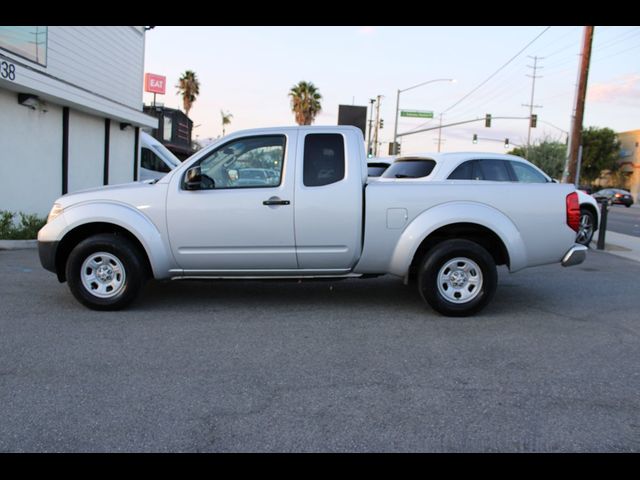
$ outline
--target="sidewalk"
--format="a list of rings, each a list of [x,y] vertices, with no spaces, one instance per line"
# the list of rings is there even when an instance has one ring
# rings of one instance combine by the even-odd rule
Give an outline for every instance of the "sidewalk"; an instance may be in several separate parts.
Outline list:
[[[31,240],[0,240],[0,250],[11,250],[24,249],[37,248],[37,240],[33,239]]]
[[[607,231],[605,237],[605,251],[612,254],[640,262],[640,237],[617,233],[611,231]],[[597,243],[598,231],[597,231],[590,245],[590,249],[597,250]]]

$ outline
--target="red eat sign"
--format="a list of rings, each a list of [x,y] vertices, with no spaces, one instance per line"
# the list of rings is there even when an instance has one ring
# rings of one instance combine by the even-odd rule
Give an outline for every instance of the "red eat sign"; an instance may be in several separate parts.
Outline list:
[[[165,94],[166,77],[150,73],[145,73],[145,85],[144,90],[147,92],[162,94]]]

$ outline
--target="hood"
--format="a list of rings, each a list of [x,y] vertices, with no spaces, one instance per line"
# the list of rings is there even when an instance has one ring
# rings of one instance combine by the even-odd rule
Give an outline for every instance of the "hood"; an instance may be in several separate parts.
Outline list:
[[[136,203],[145,198],[154,196],[158,189],[165,189],[152,181],[146,181],[142,182],[133,182],[87,189],[66,194],[55,201],[60,204],[65,208],[79,203],[91,201],[112,201],[120,203]]]

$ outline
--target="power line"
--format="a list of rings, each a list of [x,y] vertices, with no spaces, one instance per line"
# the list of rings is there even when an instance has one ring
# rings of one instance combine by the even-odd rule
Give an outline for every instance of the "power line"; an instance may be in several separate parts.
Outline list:
[[[566,50],[571,47],[575,47],[576,46],[576,42],[572,42],[550,54],[545,55],[545,58],[549,59],[548,58],[553,56],[561,52]]]
[[[536,75],[537,70],[543,68],[537,65],[538,59],[544,59],[536,56],[528,58],[533,58],[534,62],[534,66],[527,66],[533,70],[533,74],[528,76],[532,78],[532,82],[531,97],[530,104],[523,104],[523,106],[529,107],[529,124],[527,140],[527,153],[530,147],[530,143],[531,131],[533,119],[533,108],[542,108],[542,105],[534,105],[534,96],[536,79],[543,77]]]
[[[476,87],[452,105],[443,111],[442,113],[445,113],[453,108],[459,104],[484,85],[493,77],[507,66],[528,48],[532,44],[546,32],[551,28],[551,26],[547,27],[524,47],[504,64],[482,82]]]
[[[593,57],[595,58],[591,61],[598,61],[606,59],[610,59],[614,57],[627,52],[631,50],[633,50],[639,47],[640,47],[640,43],[632,47],[617,52],[611,55],[605,55],[598,57]]]
[[[631,29],[624,32],[620,35],[611,39],[605,41],[597,46],[598,50],[601,50],[609,48],[620,43],[628,40],[640,34],[640,29]]]
[[[519,51],[500,67],[488,77],[473,89],[456,102],[441,112],[441,113],[445,113],[458,105],[467,98],[478,90],[519,56],[531,45],[552,27],[548,26],[540,33],[529,42]],[[425,124],[419,125],[416,129],[422,127],[428,123],[432,122],[426,122]]]
[[[551,39],[547,42],[542,44],[542,46],[538,47],[541,51],[551,46],[555,46],[559,40],[563,39],[574,31],[580,28],[579,26],[568,27],[568,30],[560,30],[560,35],[556,37]],[[556,26],[554,28],[558,29],[560,27]]]
[[[465,117],[471,114],[479,111],[481,107],[494,101],[499,98],[513,98],[522,91],[523,87],[519,83],[514,82],[515,78],[508,78],[509,81],[499,85],[498,87],[484,95],[475,103],[473,107],[457,112],[454,118]],[[521,72],[517,72],[517,76],[521,76]]]

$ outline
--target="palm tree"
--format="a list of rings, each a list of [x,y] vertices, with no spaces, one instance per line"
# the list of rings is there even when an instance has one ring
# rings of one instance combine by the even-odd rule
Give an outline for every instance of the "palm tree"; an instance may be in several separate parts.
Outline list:
[[[187,116],[188,116],[189,112],[199,93],[199,81],[196,76],[195,72],[187,69],[179,79],[179,83],[175,86],[178,90],[177,94],[181,94],[183,99],[183,107]]]
[[[231,121],[231,118],[234,116],[229,112],[225,113],[222,109],[221,111],[222,125],[223,132],[222,133],[223,137],[225,134],[225,127],[226,125],[230,125]]]
[[[295,119],[298,125],[311,125],[315,119],[316,115],[321,111],[321,105],[320,101],[322,97],[312,82],[301,81],[292,87],[288,94],[291,98],[291,109],[295,116]]]

